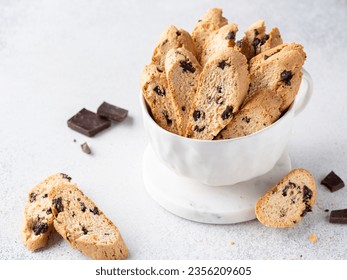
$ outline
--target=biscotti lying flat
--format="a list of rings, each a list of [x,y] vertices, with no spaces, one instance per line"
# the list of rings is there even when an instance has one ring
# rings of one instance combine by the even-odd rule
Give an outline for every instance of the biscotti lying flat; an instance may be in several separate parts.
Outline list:
[[[272,188],[263,196],[259,200],[256,204],[255,210],[258,220],[267,227],[282,228],[292,227],[297,224],[298,224],[307,213],[311,211],[316,199],[316,186],[314,178],[307,170],[301,169],[294,169],[277,184]]]
[[[93,259],[117,260],[126,259],[128,255],[128,250],[117,228],[93,202],[78,189],[76,185],[70,185],[63,187],[55,187],[49,195],[52,201],[54,218],[54,227],[59,234],[74,248]]]
[[[70,184],[71,178],[65,174],[59,173],[50,176],[43,181],[37,184],[28,194],[28,200],[25,207],[21,231],[21,238],[27,248],[33,251],[46,246],[49,236],[54,229],[53,224],[54,217],[52,211],[52,206],[49,194],[55,186],[65,187]]]
[[[302,46],[294,43],[284,44],[279,30],[276,26],[267,31],[264,20],[260,20],[252,24],[246,31],[241,39],[237,40],[238,25],[234,23],[228,23],[220,8],[212,8],[207,11],[195,25],[191,35],[186,31],[170,26],[162,33],[156,46],[152,57],[151,64],[146,66],[141,79],[141,88],[150,114],[159,126],[170,132],[189,138],[205,140],[214,140],[227,139],[245,136],[263,129],[277,121],[286,111],[293,102],[299,90],[302,78],[302,69],[306,56]],[[267,96],[260,97],[265,91]]]
[[[77,249],[87,256],[94,259],[126,259],[128,254],[128,250],[117,228],[94,203],[79,190],[76,184],[71,183],[71,178],[65,174],[59,173],[49,177],[42,182],[38,184],[30,191],[27,204],[25,208],[21,234],[23,242],[29,249],[33,251],[46,246],[50,234],[55,230],[70,243],[71,246]]]

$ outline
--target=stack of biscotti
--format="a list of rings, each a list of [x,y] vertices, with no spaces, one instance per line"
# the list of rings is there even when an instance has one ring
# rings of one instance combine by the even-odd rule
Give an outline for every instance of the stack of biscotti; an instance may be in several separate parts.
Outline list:
[[[42,248],[46,246],[50,235],[55,230],[74,248],[91,258],[96,259],[115,260],[127,259],[128,254],[128,250],[117,228],[95,204],[86,196],[80,191],[76,184],[71,183],[71,177],[61,173],[57,173],[49,177],[35,186],[29,193],[27,203],[25,207],[21,233],[22,240],[27,247],[33,251]]]
[[[260,20],[251,25],[240,40],[236,40],[238,26],[234,23],[230,23],[222,14],[222,10],[218,8],[212,8],[197,22],[192,31],[191,35],[185,30],[170,26],[162,33],[153,53],[151,63],[145,66],[141,79],[141,86],[143,95],[150,113],[159,126],[173,133],[189,138],[210,140],[227,139],[248,135],[272,124],[285,112],[292,103],[299,89],[302,76],[302,69],[306,56],[302,46],[294,43],[284,45],[278,28],[273,28],[267,34],[264,21]]]

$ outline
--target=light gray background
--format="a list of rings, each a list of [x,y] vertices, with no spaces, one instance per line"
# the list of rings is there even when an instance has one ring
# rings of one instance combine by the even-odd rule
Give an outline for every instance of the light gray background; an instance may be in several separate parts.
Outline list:
[[[130,259],[347,259],[347,226],[330,224],[324,209],[347,208],[347,188],[332,194],[318,182],[332,169],[347,181],[347,122],[346,118],[347,86],[347,1],[188,1],[184,0],[164,1],[93,1],[73,0],[57,1],[35,0],[0,0],[0,233],[0,259],[85,259],[83,255],[72,249],[56,235],[50,241],[49,248],[35,253],[29,252],[19,241],[20,222],[27,194],[31,187],[52,173],[63,172],[68,173],[118,226],[130,250]],[[284,41],[304,44],[307,55],[305,67],[312,75],[314,82],[314,95],[307,109],[297,118],[288,149],[294,167],[305,167],[314,174],[318,183],[318,199],[313,213],[307,215],[301,224],[291,229],[274,229],[263,227],[257,220],[235,225],[204,225],[182,219],[167,212],[148,197],[142,181],[141,160],[147,142],[143,129],[139,101],[139,79],[143,66],[150,61],[151,54],[161,31],[171,24],[191,31],[197,20],[209,7],[221,7],[229,20],[239,24],[238,39],[249,25],[262,17],[269,27],[279,26]],[[66,124],[67,119],[84,107],[94,111],[103,100],[129,109],[129,119],[90,139],[69,129]],[[79,145],[87,141],[94,153],[90,156],[82,153]],[[308,239],[311,232],[318,236],[317,244],[311,244]]]

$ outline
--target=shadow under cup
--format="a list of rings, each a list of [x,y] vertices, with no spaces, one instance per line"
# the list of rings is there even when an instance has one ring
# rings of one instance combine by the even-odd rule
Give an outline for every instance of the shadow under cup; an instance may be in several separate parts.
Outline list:
[[[241,182],[249,180],[264,174],[272,169],[283,153],[290,138],[291,132],[294,122],[294,117],[304,109],[308,103],[312,94],[312,80],[308,72],[303,69],[303,79],[299,91],[295,100],[284,115],[273,124],[253,134],[246,136],[232,139],[220,140],[200,140],[183,137],[169,132],[157,125],[150,115],[142,95],[141,96],[141,105],[145,130],[148,136],[149,143],[156,155],[162,162],[166,166],[178,175],[183,176],[207,185],[214,186],[232,185]]]

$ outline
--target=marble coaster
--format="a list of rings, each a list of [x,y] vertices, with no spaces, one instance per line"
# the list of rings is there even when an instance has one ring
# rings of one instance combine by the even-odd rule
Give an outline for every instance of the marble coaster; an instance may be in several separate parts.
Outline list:
[[[208,186],[187,178],[181,177],[177,175],[169,169],[157,158],[149,144],[144,152],[143,161],[143,176],[146,189],[149,194],[157,203],[170,212],[185,219],[203,223],[218,224],[229,224],[242,222],[255,219],[254,207],[256,202],[268,189],[274,185],[291,170],[291,162],[287,152],[284,153],[272,170],[263,175],[248,181],[228,186]]]

